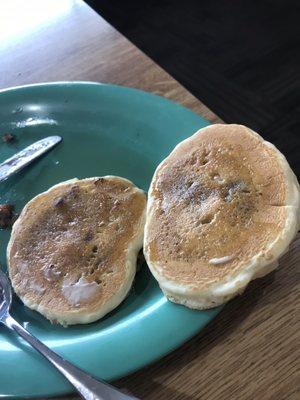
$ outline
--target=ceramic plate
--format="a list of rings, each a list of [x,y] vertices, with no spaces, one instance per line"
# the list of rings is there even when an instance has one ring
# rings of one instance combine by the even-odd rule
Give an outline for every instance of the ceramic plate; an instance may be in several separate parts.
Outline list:
[[[54,83],[14,88],[0,92],[0,136],[6,133],[16,134],[17,140],[12,143],[0,143],[0,162],[26,146],[49,135],[62,135],[63,141],[56,148],[24,170],[0,185],[0,203],[7,202],[13,203],[18,211],[34,196],[59,182],[76,177],[81,178],[105,175],[119,175],[127,178],[146,191],[157,164],[174,148],[177,143],[209,123],[196,114],[179,105],[157,96],[137,90],[117,86],[88,83]],[[138,274],[131,294],[117,309],[102,320],[92,324],[65,328],[50,324],[45,318],[23,306],[18,299],[14,299],[12,315],[24,326],[58,353],[93,375],[110,381],[128,374],[158,359],[182,344],[198,332],[218,313],[219,309],[204,311],[193,311],[167,301],[145,265]],[[73,388],[45,360],[22,341],[7,331],[4,327],[0,327],[0,396],[37,397],[58,395],[70,392]],[[1,230],[0,235],[0,260],[2,268],[6,268],[5,252],[10,232]]]

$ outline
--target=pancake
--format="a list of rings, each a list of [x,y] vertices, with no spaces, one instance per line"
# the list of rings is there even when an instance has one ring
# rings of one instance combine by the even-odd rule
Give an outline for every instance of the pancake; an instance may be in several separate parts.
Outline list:
[[[25,207],[13,228],[7,252],[9,273],[15,292],[27,306],[39,312],[52,321],[64,325],[88,323],[99,319],[119,305],[127,295],[132,285],[136,270],[137,255],[142,246],[146,204],[146,197],[144,192],[125,179],[113,176],[78,180],[76,179],[58,184],[32,199]]]
[[[157,167],[150,186],[148,200],[144,242],[144,254],[150,269],[165,294],[171,301],[196,309],[211,308],[226,302],[237,294],[242,292],[251,280],[266,275],[278,266],[278,258],[287,250],[299,227],[299,185],[284,156],[271,144],[245,126],[216,124],[202,129],[176,146],[169,156]]]

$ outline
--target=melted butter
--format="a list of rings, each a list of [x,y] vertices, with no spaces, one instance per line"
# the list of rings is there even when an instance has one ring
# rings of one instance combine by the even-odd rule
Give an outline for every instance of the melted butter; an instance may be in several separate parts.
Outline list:
[[[81,277],[77,282],[73,283],[68,280],[64,280],[62,287],[62,292],[67,301],[72,305],[76,305],[91,299],[95,296],[95,294],[99,292],[99,285],[95,282],[88,282],[85,277]]]
[[[223,257],[213,258],[209,260],[209,264],[217,265],[226,263],[230,261],[235,257],[231,256],[225,256]]]
[[[29,288],[33,291],[37,293],[43,294],[44,293],[46,289],[43,287],[32,281],[33,282],[30,282]]]

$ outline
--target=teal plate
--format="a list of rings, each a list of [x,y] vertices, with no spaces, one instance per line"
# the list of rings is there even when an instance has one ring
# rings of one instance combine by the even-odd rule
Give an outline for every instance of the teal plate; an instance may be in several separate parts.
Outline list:
[[[80,178],[110,174],[126,177],[146,191],[156,166],[174,147],[177,143],[208,124],[204,119],[179,105],[160,97],[137,90],[117,86],[83,83],[68,83],[42,84],[0,91],[0,136],[6,133],[14,133],[18,141],[11,143],[0,143],[0,162],[31,143],[47,136],[57,134],[63,136],[63,142],[53,150],[24,170],[0,185],[0,203],[7,202],[13,203],[18,211],[34,196],[59,182],[75,177]],[[45,318],[23,306],[18,299],[14,299],[12,314],[30,331],[65,358],[97,377],[110,381],[128,374],[160,358],[182,344],[202,329],[221,310],[195,311],[167,302],[145,265],[138,274],[131,294],[117,309],[102,320],[92,324],[67,328],[50,324]],[[72,391],[71,387],[44,359],[21,340],[0,326],[0,397],[39,397],[65,394]],[[0,263],[6,269],[5,253],[10,232],[0,230]]]

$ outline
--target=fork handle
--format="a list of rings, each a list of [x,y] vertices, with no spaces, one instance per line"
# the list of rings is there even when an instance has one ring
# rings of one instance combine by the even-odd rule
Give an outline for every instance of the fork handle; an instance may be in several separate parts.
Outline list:
[[[8,314],[1,321],[10,329],[14,331],[19,335],[40,353],[62,373],[65,377],[75,388],[84,399],[89,400],[138,400],[137,398],[124,394],[112,386],[104,382],[95,379],[70,363],[51,350],[24,328]]]

